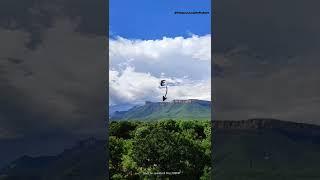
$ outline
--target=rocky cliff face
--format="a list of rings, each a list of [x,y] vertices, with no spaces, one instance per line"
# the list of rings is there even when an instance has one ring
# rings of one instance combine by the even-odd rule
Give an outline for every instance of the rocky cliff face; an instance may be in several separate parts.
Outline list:
[[[319,128],[319,126],[315,125],[300,123],[291,122],[278,120],[276,119],[248,119],[250,120],[230,121],[227,120],[223,121],[219,120],[215,121],[214,122],[215,127],[219,129],[274,129],[285,128],[298,129],[302,129]]]
[[[261,131],[270,131],[288,135],[288,136],[292,136],[308,138],[320,138],[320,126],[309,124],[284,121],[273,119],[248,119],[250,120],[232,121],[214,121],[213,124],[213,128],[217,131],[256,131],[254,132]]]
[[[174,100],[170,102],[155,102],[147,101],[146,100],[145,105],[154,104],[166,105],[173,104],[191,104],[195,103],[205,105],[211,105],[211,101],[200,100],[196,99],[188,99],[186,100]]]

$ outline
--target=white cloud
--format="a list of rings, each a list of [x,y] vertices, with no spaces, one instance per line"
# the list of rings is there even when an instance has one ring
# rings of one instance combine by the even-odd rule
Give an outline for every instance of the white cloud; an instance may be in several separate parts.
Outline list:
[[[120,37],[110,40],[110,45],[109,52],[111,57],[119,56],[128,57],[135,57],[139,60],[145,61],[147,57],[149,60],[162,60],[161,58],[165,57],[169,57],[173,55],[183,55],[188,56],[194,59],[210,61],[211,59],[210,53],[211,51],[211,35],[202,36],[193,35],[188,38],[179,37],[171,38],[163,37],[163,39],[157,40],[138,40],[140,39],[132,40]],[[138,57],[143,57],[142,59],[138,59]]]
[[[120,37],[110,40],[109,52],[110,60],[109,64],[110,68],[109,73],[110,77],[109,82],[110,104],[141,103],[147,100],[154,101],[159,101],[166,90],[159,88],[160,79],[166,79],[169,84],[168,100],[177,99],[184,99],[193,98],[209,100],[211,92],[210,88],[211,60],[211,50],[211,35],[201,36],[194,35],[188,38],[179,37],[171,38],[165,38],[158,40],[131,40]]]

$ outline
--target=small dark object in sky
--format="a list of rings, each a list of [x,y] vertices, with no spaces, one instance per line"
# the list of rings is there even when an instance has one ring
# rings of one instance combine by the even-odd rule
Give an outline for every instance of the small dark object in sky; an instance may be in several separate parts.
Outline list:
[[[161,81],[160,85],[163,86],[165,86],[165,80],[161,80]]]

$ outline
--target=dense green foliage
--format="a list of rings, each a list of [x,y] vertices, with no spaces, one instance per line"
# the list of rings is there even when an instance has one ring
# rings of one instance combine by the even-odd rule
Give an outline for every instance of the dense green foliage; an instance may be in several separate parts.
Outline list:
[[[215,150],[214,151],[214,166],[213,179],[230,180],[299,180],[316,180],[320,179],[320,173],[319,169],[320,155],[319,157],[320,148],[319,137],[314,137],[314,139],[297,133],[284,133],[284,129],[276,130],[261,129],[257,130],[234,130],[222,131],[218,129],[214,133]],[[315,133],[315,131],[311,132],[307,134]]]
[[[210,121],[184,121],[164,120],[153,122],[129,121],[113,121],[110,123],[109,144],[110,158],[109,163],[110,175],[110,179],[149,179],[154,178],[185,179],[210,179],[211,161],[211,128]],[[162,174],[166,172],[168,174]]]

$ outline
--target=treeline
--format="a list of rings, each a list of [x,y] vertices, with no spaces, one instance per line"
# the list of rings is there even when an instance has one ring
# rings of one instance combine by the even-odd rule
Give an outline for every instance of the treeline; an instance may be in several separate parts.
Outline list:
[[[211,128],[210,121],[185,121],[164,120],[153,122],[131,121],[112,121],[109,125],[109,165],[110,179],[155,179],[159,178],[164,179],[210,179],[211,163]]]

